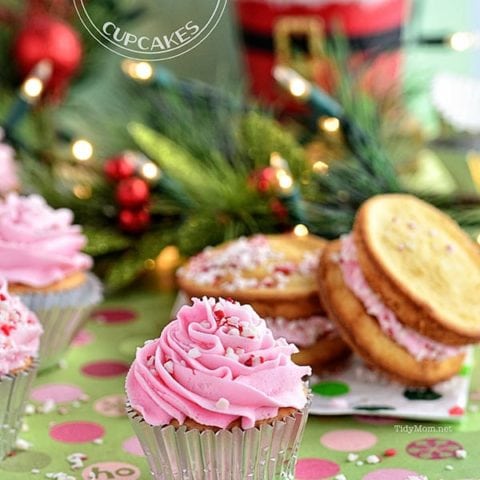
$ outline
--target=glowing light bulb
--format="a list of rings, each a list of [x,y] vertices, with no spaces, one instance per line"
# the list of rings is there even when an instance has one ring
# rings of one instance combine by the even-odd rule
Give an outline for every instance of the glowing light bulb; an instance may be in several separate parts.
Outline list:
[[[79,139],[74,142],[71,149],[74,157],[76,159],[79,161],[86,161],[92,158],[93,154],[93,148],[92,144],[88,141],[83,139]]]
[[[479,233],[476,240],[478,244],[479,243],[480,245],[480,233]]]
[[[153,69],[149,62],[143,61],[138,62],[130,60],[124,60],[122,63],[122,70],[129,76],[133,79],[141,81],[147,81],[151,79],[153,75]]]
[[[285,171],[283,170],[279,170],[281,171],[278,171],[276,176],[277,176],[278,183],[280,188],[285,191],[289,191],[292,188],[293,184],[293,180],[291,176]]]
[[[92,194],[92,190],[90,186],[88,185],[84,185],[78,184],[73,187],[73,192],[76,197],[82,200],[86,200],[91,198]]]
[[[322,161],[316,161],[313,165],[313,171],[318,174],[324,174],[328,173],[329,167],[329,165]]]
[[[471,32],[456,32],[450,36],[448,42],[451,48],[456,51],[461,52],[465,51],[473,47],[476,40],[476,36]]]
[[[296,97],[302,97],[306,94],[307,90],[307,86],[305,81],[301,79],[292,79],[290,82],[289,88],[292,95]]]
[[[31,77],[26,80],[22,86],[22,92],[28,99],[33,100],[37,99],[42,93],[44,89],[44,84],[39,78],[35,77]]]
[[[321,129],[329,133],[334,133],[338,131],[340,127],[340,122],[338,118],[334,117],[322,117],[319,122],[319,125]]]
[[[307,227],[306,226],[302,224],[299,224],[295,226],[293,232],[297,237],[304,237],[309,235],[309,231]]]
[[[141,166],[141,173],[143,177],[149,180],[154,180],[160,177],[160,169],[152,162],[148,162]]]

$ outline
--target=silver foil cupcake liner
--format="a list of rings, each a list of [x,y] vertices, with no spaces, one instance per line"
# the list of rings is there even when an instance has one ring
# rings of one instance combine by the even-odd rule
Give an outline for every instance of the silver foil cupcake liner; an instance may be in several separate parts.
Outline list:
[[[24,415],[25,404],[34,379],[35,379],[38,363],[34,361],[29,368],[16,374],[7,375],[0,377],[0,462],[14,449],[17,437],[22,425],[22,419]]]
[[[37,315],[43,327],[44,331],[40,341],[40,372],[57,364],[68,348],[73,338],[85,322],[94,306],[103,300],[101,283],[94,274],[89,273],[85,282],[78,287],[64,291],[52,292],[34,292],[19,295],[23,303]]]
[[[270,424],[264,424],[254,428],[243,430],[237,427],[230,430],[223,429],[216,432],[209,430],[202,431],[173,426],[155,427],[146,423],[141,416],[127,405],[128,416],[145,453],[154,480],[272,480],[276,479],[293,480],[298,450],[305,426],[310,404],[310,399],[303,410],[281,420],[276,420]]]

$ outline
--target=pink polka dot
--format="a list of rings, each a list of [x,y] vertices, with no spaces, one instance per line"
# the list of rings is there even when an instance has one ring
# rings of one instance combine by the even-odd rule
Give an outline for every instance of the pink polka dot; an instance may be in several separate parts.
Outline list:
[[[320,438],[320,442],[326,447],[333,450],[350,452],[351,451],[361,451],[370,448],[377,443],[377,437],[372,433],[367,431],[356,429],[347,429],[343,430],[336,430],[328,432]]]
[[[126,413],[125,405],[126,399],[125,395],[121,394],[116,394],[99,398],[94,404],[94,410],[104,416],[109,417],[120,417],[125,415]]]
[[[129,365],[123,362],[118,361],[114,360],[105,360],[103,361],[98,361],[89,363],[82,366],[81,370],[83,374],[92,377],[104,378],[105,377],[113,377],[123,375],[127,373],[129,369]]]
[[[50,428],[50,436],[55,440],[65,443],[81,443],[90,442],[96,439],[103,437],[105,431],[103,427],[97,423],[80,421],[78,422],[66,422],[57,424]]]
[[[387,469],[382,469],[371,472],[366,475],[362,477],[362,480],[409,480],[409,477],[419,477],[421,478],[419,473],[409,470],[393,468]]]
[[[79,387],[73,385],[63,384],[44,384],[33,389],[30,395],[31,399],[38,402],[45,402],[48,400],[52,400],[57,403],[69,403],[80,399],[84,393]]]
[[[117,462],[103,462],[91,465],[82,471],[82,477],[84,480],[88,480],[92,478],[92,473],[94,473],[94,477],[99,479],[103,478],[125,480],[137,480],[140,478],[141,474],[140,470],[135,466],[130,464]]]
[[[316,458],[305,458],[298,460],[295,471],[295,476],[296,480],[319,480],[328,478],[340,472],[340,468],[338,464],[328,460]]]
[[[72,341],[71,345],[75,347],[80,347],[88,345],[92,343],[95,339],[94,334],[86,330],[80,330],[77,334]]]
[[[124,451],[133,455],[140,456],[144,456],[144,452],[138,439],[135,435],[123,442],[122,447]]]
[[[114,308],[110,309],[99,309],[92,313],[91,318],[92,318],[103,323],[112,324],[118,324],[127,323],[133,321],[137,318],[137,313],[133,310],[122,308]]]

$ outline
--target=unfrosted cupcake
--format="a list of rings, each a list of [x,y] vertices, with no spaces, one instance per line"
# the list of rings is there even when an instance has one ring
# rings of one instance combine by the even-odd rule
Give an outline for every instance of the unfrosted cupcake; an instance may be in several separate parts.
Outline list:
[[[231,478],[292,478],[299,444],[307,417],[308,396],[303,379],[311,373],[311,368],[294,365],[290,356],[298,350],[283,339],[275,339],[265,323],[250,306],[231,301],[204,297],[203,299],[193,299],[193,305],[182,307],[173,321],[165,327],[160,338],[146,343],[138,352],[125,381],[129,408],[129,416],[149,462],[152,474],[156,479]]]
[[[26,399],[36,372],[36,361],[38,353],[40,336],[42,332],[42,328],[36,316],[23,305],[18,297],[10,295],[7,290],[7,282],[0,278],[0,416],[2,423],[0,431],[0,461],[13,449],[21,424]]]
[[[8,279],[11,292],[19,295],[24,303],[38,315],[45,332],[42,338],[40,350],[41,368],[49,367],[57,362],[82,324],[90,308],[101,300],[101,290],[99,281],[88,271],[92,266],[92,259],[81,252],[87,241],[81,231],[81,227],[73,224],[73,213],[67,209],[55,210],[48,206],[43,198],[37,195],[23,196],[12,193],[0,202],[0,274]]]

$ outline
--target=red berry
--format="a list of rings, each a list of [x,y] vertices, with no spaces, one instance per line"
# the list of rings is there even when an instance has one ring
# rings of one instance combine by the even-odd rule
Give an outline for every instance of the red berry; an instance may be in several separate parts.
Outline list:
[[[144,180],[134,177],[123,180],[117,185],[116,198],[120,206],[127,208],[134,209],[145,205],[150,200],[150,192],[149,185]]]
[[[126,179],[132,177],[135,173],[136,168],[135,161],[135,157],[133,153],[129,152],[126,152],[111,158],[106,161],[104,165],[104,170],[105,174],[110,180],[114,181],[118,181]]]
[[[150,214],[148,210],[143,208],[139,210],[122,210],[119,215],[119,225],[122,230],[128,233],[141,233],[148,229],[149,225],[150,227],[151,219]]]

